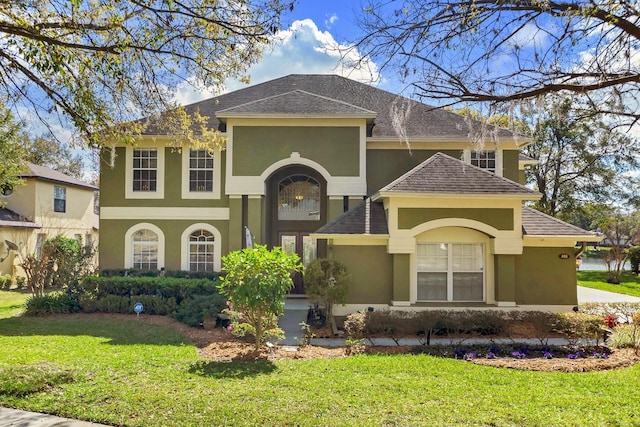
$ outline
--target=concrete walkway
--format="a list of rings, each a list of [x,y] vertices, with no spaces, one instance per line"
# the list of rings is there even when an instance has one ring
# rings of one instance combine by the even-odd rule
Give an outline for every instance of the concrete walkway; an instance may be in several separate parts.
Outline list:
[[[64,418],[51,415],[29,412],[6,408],[0,408],[0,427],[100,427],[105,425]]]
[[[288,298],[285,302],[285,313],[279,320],[279,326],[285,331],[285,339],[279,342],[279,344],[288,346],[293,345],[299,345],[302,337],[302,330],[300,323],[307,321],[307,315],[310,302],[305,298]]]
[[[578,298],[578,303],[597,302],[640,302],[640,298],[623,294],[615,293],[579,286],[577,286]]]

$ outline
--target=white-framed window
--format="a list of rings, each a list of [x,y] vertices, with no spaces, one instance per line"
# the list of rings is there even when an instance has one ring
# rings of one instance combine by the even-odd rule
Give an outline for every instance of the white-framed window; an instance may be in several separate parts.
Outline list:
[[[61,186],[54,186],[54,212],[62,213],[66,213],[66,188]]]
[[[135,231],[132,237],[132,268],[147,270],[158,270],[158,235],[152,231],[147,229]]]
[[[188,271],[220,271],[221,267],[222,236],[218,229],[210,224],[204,223],[195,223],[185,229],[182,234],[181,239],[181,270]]]
[[[163,146],[142,146],[138,147],[126,147],[125,193],[125,198],[130,199],[159,199],[164,198],[164,186],[165,150]]]
[[[472,302],[480,302],[485,300],[484,244],[479,243],[418,243],[416,251],[417,281],[417,301],[436,301],[455,302],[459,301]]]
[[[164,234],[160,228],[153,224],[147,223],[141,223],[133,226],[125,233],[124,258],[124,268],[130,268],[156,270],[164,267],[164,253],[165,241]]]
[[[212,151],[205,149],[196,149],[184,148],[182,151],[182,199],[219,199],[221,190],[220,178],[221,164],[221,152],[217,149]]]
[[[200,229],[193,232],[189,235],[189,271],[195,271],[214,272],[214,246],[215,236],[207,230]]]
[[[213,192],[213,187],[214,160],[208,150],[199,150],[189,149],[189,192]]]
[[[480,151],[472,150],[470,154],[470,162],[471,164],[480,168],[486,170],[495,174],[497,169],[497,164],[496,151],[492,150],[488,150]]]
[[[132,192],[155,192],[157,189],[158,165],[158,158],[157,149],[153,148],[138,148],[133,150],[132,156],[133,166]]]

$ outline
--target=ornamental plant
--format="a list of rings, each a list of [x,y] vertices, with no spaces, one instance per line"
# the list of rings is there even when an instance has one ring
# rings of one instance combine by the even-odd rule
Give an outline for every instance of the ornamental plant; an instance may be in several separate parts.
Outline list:
[[[268,338],[274,336],[282,336],[282,331],[278,326],[278,317],[284,313],[284,309],[286,294],[293,286],[291,274],[302,269],[299,257],[295,254],[288,254],[278,247],[268,250],[265,245],[257,245],[254,247],[232,252],[222,258],[223,264],[222,270],[225,274],[219,286],[220,293],[226,296],[230,303],[230,307],[224,311],[230,315],[232,332],[240,336],[251,335],[255,338],[255,347],[258,351]]]
[[[314,302],[318,302],[324,305],[328,319],[332,314],[332,308],[334,304],[346,304],[351,278],[343,264],[337,261],[323,258],[318,258],[305,267],[304,276],[305,290],[310,301]]]

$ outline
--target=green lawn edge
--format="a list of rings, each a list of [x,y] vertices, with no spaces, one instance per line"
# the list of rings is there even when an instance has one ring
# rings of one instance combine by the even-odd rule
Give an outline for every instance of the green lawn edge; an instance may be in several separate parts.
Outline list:
[[[593,270],[577,271],[577,283],[580,286],[628,295],[640,297],[640,277],[637,275],[629,271],[623,271],[621,277],[621,284],[615,284],[607,283],[607,271]]]

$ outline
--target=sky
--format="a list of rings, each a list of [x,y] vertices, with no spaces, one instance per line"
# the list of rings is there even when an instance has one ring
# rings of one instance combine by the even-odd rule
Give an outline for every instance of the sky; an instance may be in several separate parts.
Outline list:
[[[290,74],[337,74],[366,83],[370,83],[387,90],[392,90],[389,80],[381,78],[378,72],[378,66],[366,60],[363,68],[357,68],[352,65],[362,59],[358,52],[351,49],[348,40],[353,39],[357,32],[356,17],[360,1],[312,0],[300,0],[291,12],[283,16],[282,29],[275,37],[272,45],[268,48],[260,62],[251,66],[248,72],[251,84],[256,84]],[[216,93],[209,91],[195,91],[185,84],[179,90],[175,100],[180,104],[185,105],[214,96]],[[247,85],[234,80],[230,80],[225,83],[225,92],[239,89]]]

